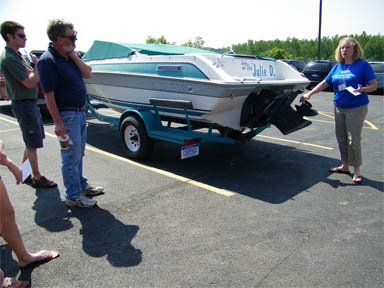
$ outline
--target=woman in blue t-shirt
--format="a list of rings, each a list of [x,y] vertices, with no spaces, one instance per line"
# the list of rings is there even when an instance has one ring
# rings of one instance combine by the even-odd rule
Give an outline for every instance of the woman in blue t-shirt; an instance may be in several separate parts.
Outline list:
[[[375,91],[377,87],[375,75],[369,63],[362,59],[363,55],[362,49],[357,41],[352,38],[348,37],[340,40],[339,44],[335,52],[335,58],[339,64],[335,65],[326,78],[310,91],[301,97],[301,101],[308,100],[313,95],[327,88],[332,85],[334,89],[334,102],[335,130],[341,156],[341,166],[328,169],[332,173],[337,173],[350,174],[349,167],[350,165],[354,167],[354,172],[353,181],[361,184],[363,180],[360,174],[360,167],[362,163],[361,150],[361,133],[364,120],[368,111],[368,93]]]

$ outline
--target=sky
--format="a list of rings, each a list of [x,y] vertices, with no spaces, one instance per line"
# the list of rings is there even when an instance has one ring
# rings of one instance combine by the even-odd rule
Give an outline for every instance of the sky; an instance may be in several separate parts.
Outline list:
[[[293,38],[304,39],[317,39],[319,30],[319,14],[320,0],[243,0],[238,2],[222,0],[194,0],[190,1],[180,0],[107,0],[101,1],[67,0],[63,1],[49,0],[0,0],[0,23],[10,20],[18,22],[24,26],[27,37],[26,50],[46,50],[49,42],[46,31],[50,19],[63,18],[73,23],[78,34],[77,50],[87,51],[95,40],[135,43],[144,43],[149,36],[156,38],[163,36],[169,41],[180,45],[194,39],[198,36],[202,38],[206,47],[218,48],[229,47],[233,44],[245,43],[249,40],[255,41]],[[322,0],[322,18],[321,35],[330,37],[338,35],[360,34],[364,31],[372,35],[383,34],[384,24],[384,0]],[[0,45],[5,46],[5,42],[1,38]]]

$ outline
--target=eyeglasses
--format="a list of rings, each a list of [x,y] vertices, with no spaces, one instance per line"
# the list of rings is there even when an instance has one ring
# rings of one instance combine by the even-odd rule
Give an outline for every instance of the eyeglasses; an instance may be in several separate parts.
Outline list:
[[[17,33],[16,35],[23,39],[27,37],[26,36],[25,34],[19,34]]]
[[[73,32],[75,33],[69,36],[63,35],[60,37],[66,38],[72,41],[72,42],[76,40],[77,40],[77,32]]]

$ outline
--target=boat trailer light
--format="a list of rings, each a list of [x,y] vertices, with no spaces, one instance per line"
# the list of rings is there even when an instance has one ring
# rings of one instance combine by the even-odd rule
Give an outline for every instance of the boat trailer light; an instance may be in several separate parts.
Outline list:
[[[184,145],[187,146],[195,144],[200,142],[200,138],[197,138],[193,139],[188,139],[184,140]]]

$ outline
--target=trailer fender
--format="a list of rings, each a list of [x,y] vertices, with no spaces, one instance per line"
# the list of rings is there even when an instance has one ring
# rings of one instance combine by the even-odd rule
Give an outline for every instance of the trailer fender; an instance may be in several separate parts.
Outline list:
[[[119,128],[120,128],[122,123],[125,118],[129,116],[136,115],[141,119],[145,126],[147,135],[149,135],[149,131],[160,129],[158,128],[162,126],[160,120],[156,119],[155,115],[150,111],[148,110],[144,110],[126,109],[122,114],[120,118]]]

